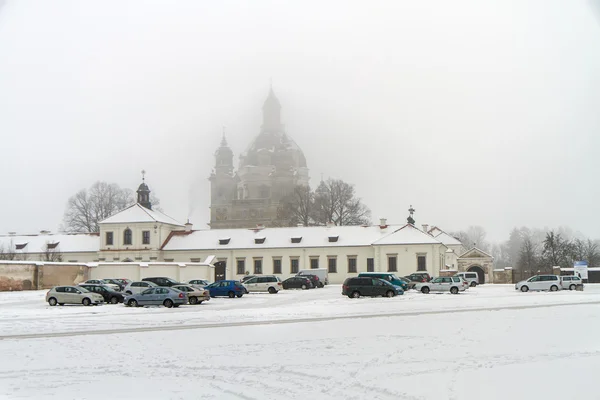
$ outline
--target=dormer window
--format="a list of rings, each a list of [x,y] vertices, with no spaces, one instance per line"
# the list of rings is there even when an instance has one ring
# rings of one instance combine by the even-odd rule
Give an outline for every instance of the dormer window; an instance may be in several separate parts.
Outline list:
[[[28,242],[25,243],[20,244],[16,244],[15,246],[16,250],[22,250],[27,246]]]
[[[57,245],[58,247],[59,242],[54,242],[56,243],[47,243],[47,248],[50,249],[56,249]]]
[[[230,243],[231,238],[223,238],[219,239],[219,245],[226,245]]]
[[[302,239],[302,237],[300,236],[298,237],[291,237],[291,243],[300,243]]]
[[[266,238],[267,237],[261,237],[259,238],[255,238],[255,244],[263,244],[265,242]]]
[[[337,242],[339,238],[339,235],[335,235],[337,236],[329,236],[328,239],[329,242]]]
[[[132,233],[131,229],[127,228],[124,232],[124,237],[123,244],[126,245],[132,245]]]

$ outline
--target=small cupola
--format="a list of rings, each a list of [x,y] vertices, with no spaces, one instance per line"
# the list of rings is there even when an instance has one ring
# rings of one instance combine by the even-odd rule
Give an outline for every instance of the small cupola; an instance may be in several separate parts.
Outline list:
[[[146,171],[142,170],[142,179],[143,181],[139,186],[137,190],[137,203],[138,203],[144,207],[151,210],[150,193],[149,187],[148,186],[145,182],[145,175]]]

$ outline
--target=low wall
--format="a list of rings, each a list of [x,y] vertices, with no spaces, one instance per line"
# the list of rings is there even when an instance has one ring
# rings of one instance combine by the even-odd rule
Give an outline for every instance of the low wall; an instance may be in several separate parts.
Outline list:
[[[513,272],[512,268],[505,268],[503,269],[494,269],[493,272],[493,283],[498,284],[512,284],[513,282]]]
[[[107,263],[66,263],[46,262],[0,261],[0,291],[13,291],[46,289],[61,285],[75,285],[90,279],[117,278],[125,278],[133,280],[139,280],[145,277],[162,276],[169,277],[175,280],[182,281],[194,279],[203,279],[213,281],[214,265],[203,263]]]

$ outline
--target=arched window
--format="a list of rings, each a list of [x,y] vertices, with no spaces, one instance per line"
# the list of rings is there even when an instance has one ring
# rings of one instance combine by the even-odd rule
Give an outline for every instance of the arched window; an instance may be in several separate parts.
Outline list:
[[[127,228],[124,232],[124,245],[131,245],[132,243],[132,233],[131,229]]]

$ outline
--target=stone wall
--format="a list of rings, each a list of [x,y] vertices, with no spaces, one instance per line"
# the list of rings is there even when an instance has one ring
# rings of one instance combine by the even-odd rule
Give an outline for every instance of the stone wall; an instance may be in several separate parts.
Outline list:
[[[6,264],[0,263],[0,291],[16,291],[36,289],[35,285],[37,281],[36,273],[37,269],[35,263],[29,264]]]
[[[503,269],[494,269],[493,272],[493,283],[500,284],[512,284],[513,282],[513,272],[512,268],[505,268]]]
[[[40,281],[41,282],[40,289],[48,289],[60,285],[76,285],[89,279],[89,267],[84,264],[80,265],[46,264],[41,266],[42,273]]]

